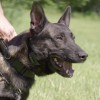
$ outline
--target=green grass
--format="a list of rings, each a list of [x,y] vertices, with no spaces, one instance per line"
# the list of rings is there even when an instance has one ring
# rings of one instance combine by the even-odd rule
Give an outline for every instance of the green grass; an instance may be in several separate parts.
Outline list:
[[[74,76],[71,78],[70,79],[62,77],[56,73],[52,75],[44,77],[36,77],[36,82],[34,86],[33,84],[31,91],[30,89],[30,94],[27,100],[100,100],[100,18],[96,19],[92,17],[81,16],[76,16],[71,19],[71,23],[70,28],[76,37],[76,42],[87,52],[89,56],[86,62],[81,64],[75,64],[73,65],[75,70]],[[24,30],[29,28],[29,11],[26,11],[21,14],[13,19],[13,21],[11,21],[15,28],[17,32],[20,32]],[[47,10],[45,9],[47,15],[50,20],[50,21],[55,22],[58,20],[61,15],[61,14],[57,12],[53,12],[51,9]]]

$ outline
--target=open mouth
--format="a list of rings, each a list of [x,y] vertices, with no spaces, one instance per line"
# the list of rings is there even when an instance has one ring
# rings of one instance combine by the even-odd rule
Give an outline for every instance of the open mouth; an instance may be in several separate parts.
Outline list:
[[[54,56],[51,58],[51,62],[54,67],[54,68],[58,74],[62,75],[64,77],[69,77],[69,78],[73,76],[74,70],[72,68],[72,63],[68,62],[62,58],[58,56]]]

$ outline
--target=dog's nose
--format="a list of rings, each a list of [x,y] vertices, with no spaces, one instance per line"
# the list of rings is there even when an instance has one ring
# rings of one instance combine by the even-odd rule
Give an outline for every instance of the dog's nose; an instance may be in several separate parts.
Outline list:
[[[79,54],[78,55],[80,59],[84,61],[84,59],[85,61],[88,56],[88,54],[84,52],[79,52]]]

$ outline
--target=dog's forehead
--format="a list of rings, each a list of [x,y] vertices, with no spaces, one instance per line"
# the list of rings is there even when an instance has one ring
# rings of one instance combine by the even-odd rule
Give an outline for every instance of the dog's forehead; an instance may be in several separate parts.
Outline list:
[[[57,35],[61,34],[59,33],[70,34],[70,29],[66,26],[62,24],[56,23],[52,23],[48,24],[48,25],[46,29],[49,33],[51,35],[56,35],[59,34]]]

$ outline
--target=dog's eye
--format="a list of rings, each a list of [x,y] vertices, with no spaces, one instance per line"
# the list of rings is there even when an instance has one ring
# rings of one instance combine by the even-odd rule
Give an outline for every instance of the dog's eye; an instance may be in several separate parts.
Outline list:
[[[60,40],[64,40],[65,36],[63,33],[61,34],[56,36],[56,39]]]
[[[63,40],[63,37],[61,36],[57,36],[56,39]]]

